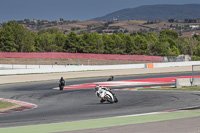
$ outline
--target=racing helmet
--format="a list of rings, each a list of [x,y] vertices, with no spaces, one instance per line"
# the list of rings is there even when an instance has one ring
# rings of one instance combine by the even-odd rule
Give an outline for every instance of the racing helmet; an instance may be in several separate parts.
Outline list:
[[[95,89],[97,92],[100,86],[98,85],[99,84],[95,85]]]

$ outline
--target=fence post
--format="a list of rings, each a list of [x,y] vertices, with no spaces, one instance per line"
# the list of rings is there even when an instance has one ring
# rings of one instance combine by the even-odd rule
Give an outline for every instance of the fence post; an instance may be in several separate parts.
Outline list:
[[[39,60],[39,69],[40,67],[40,58]]]
[[[80,59],[78,59],[78,65],[80,65]]]

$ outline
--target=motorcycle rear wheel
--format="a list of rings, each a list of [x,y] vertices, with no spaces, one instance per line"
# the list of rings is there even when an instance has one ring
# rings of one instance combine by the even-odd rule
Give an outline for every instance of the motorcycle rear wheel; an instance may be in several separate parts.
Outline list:
[[[62,86],[61,85],[60,90],[63,90],[64,87]]]
[[[113,103],[113,102],[112,98],[108,95],[106,95],[106,98],[109,103]]]
[[[118,101],[118,99],[116,97],[114,102],[117,103]]]

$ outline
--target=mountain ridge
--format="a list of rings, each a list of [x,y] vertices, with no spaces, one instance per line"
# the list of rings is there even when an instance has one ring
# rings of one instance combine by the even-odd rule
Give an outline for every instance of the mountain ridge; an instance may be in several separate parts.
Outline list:
[[[195,3],[191,4],[178,5],[170,4],[165,4],[149,5],[145,5],[133,8],[127,8],[123,9],[113,12],[101,17],[98,17],[90,20],[97,21],[110,21],[117,20],[121,21],[128,20],[166,20],[171,19],[182,20],[187,19],[200,18],[200,4],[194,4]]]

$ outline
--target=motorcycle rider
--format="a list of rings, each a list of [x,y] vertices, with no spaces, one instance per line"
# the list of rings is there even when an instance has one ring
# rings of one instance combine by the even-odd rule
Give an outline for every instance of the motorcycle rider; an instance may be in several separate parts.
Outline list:
[[[61,79],[59,81],[59,86],[60,90],[63,90],[63,88],[65,85],[65,81],[62,76]]]
[[[101,92],[102,94],[104,90],[107,91],[109,91],[113,96],[115,100],[115,102],[119,102],[118,101],[115,95],[111,90],[111,89],[106,87],[102,87],[98,85],[95,85],[95,92],[98,97],[101,98],[100,102],[102,103],[106,101],[101,97]]]
[[[107,81],[110,81],[114,80],[114,76],[110,76]]]

